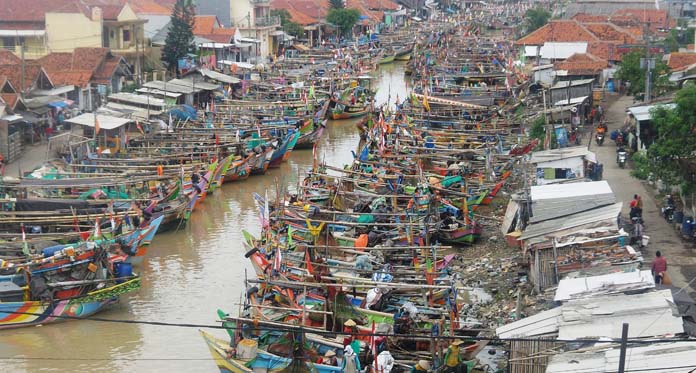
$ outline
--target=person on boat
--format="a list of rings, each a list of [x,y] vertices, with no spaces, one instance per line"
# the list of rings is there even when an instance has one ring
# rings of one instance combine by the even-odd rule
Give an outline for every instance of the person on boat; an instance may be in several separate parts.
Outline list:
[[[390,373],[394,366],[395,361],[393,357],[389,351],[385,350],[380,353],[377,357],[377,373]]]
[[[342,373],[358,373],[361,369],[360,362],[357,355],[354,351],[352,347],[349,345],[345,346],[341,370]]]
[[[332,366],[336,366],[338,365],[338,361],[336,357],[336,352],[333,350],[328,350],[324,355],[323,357],[319,358],[317,363],[320,364]]]
[[[360,351],[360,341],[356,337],[359,333],[356,322],[349,318],[344,324],[344,329],[343,331],[346,335],[343,342],[344,346],[348,346],[352,348],[352,351]]]
[[[426,372],[430,370],[430,362],[426,360],[419,360],[417,364],[413,366],[409,373],[411,373]]]
[[[370,289],[367,293],[365,300],[366,301],[365,305],[365,309],[370,309],[374,310],[378,304],[382,296],[382,291],[383,290],[378,287],[377,287]]]
[[[460,373],[460,368],[462,364],[462,359],[460,355],[460,346],[464,341],[457,339],[451,343],[446,352],[444,358],[445,364],[445,368],[444,373]]]

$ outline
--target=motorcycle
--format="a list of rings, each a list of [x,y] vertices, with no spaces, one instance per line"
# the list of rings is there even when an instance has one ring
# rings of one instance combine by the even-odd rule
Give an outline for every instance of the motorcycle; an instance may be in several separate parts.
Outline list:
[[[631,238],[631,244],[637,244],[639,248],[644,248],[643,241],[643,223],[642,218],[638,216],[635,216],[631,218],[632,227]]]
[[[667,195],[665,199],[665,201],[664,205],[661,209],[661,212],[663,216],[668,222],[672,222],[674,218],[674,216],[675,206],[674,201],[671,195]]]
[[[597,132],[595,136],[596,143],[598,146],[602,146],[604,140],[605,134],[602,132]]]
[[[626,163],[627,158],[627,154],[628,155],[626,151],[622,149],[619,149],[617,152],[617,162],[620,168],[624,168]]]

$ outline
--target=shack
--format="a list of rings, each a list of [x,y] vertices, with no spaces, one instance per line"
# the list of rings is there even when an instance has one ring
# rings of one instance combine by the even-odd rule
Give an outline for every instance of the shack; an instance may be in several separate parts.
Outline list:
[[[663,107],[671,110],[677,106],[672,103],[668,104],[639,106],[633,107],[627,109],[628,120],[627,121],[629,125],[635,129],[635,134],[637,134],[636,144],[637,150],[643,150],[648,148],[653,143],[655,138],[657,135],[657,131],[652,124],[652,120],[651,111],[659,107]]]
[[[556,82],[550,89],[550,101],[555,104],[564,101],[568,102],[570,100],[575,98],[588,97],[586,96],[592,97],[592,88],[594,79],[579,79],[581,80],[560,81]]]
[[[556,149],[534,152],[532,154],[530,163],[534,165],[536,172],[536,184],[539,185],[585,179],[590,176],[588,171],[594,169],[597,162],[596,155],[584,146],[576,146]]]
[[[79,127],[77,131],[81,130],[82,134],[85,138],[92,139],[96,153],[106,153],[115,154],[125,147],[126,142],[127,124],[134,121],[128,118],[123,118],[102,114],[86,113],[65,121]]]

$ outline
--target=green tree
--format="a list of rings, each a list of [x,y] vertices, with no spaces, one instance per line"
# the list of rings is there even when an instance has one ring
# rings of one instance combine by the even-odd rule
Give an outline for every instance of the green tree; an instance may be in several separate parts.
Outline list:
[[[682,191],[690,193],[696,191],[692,173],[693,165],[693,155],[696,150],[696,86],[691,86],[678,91],[674,100],[676,105],[674,108],[658,107],[651,112],[653,128],[657,133],[655,140],[648,148],[647,154],[649,169],[655,176],[672,185],[682,185]]]
[[[326,19],[329,24],[335,25],[338,29],[341,35],[345,36],[351,34],[353,28],[357,23],[360,17],[360,13],[357,9],[349,8],[344,8],[340,9],[331,9],[328,14]]]
[[[551,13],[542,7],[539,6],[534,8],[527,10],[525,14],[525,20],[526,30],[528,34],[542,27],[548,22],[551,17]]]
[[[341,9],[345,8],[344,4],[344,0],[329,0],[330,9]]]
[[[620,65],[616,72],[615,77],[620,80],[626,82],[630,82],[630,86],[627,93],[635,95],[645,92],[645,79],[646,75],[645,70],[641,68],[640,61],[645,55],[645,50],[636,50],[624,55]],[[657,57],[655,63],[655,68],[651,70],[651,91],[656,94],[660,94],[670,88],[671,84],[668,77],[669,67]]]
[[[177,0],[174,7],[171,17],[169,30],[165,40],[165,44],[162,54],[162,60],[166,63],[169,70],[175,73],[178,68],[177,64],[178,60],[187,54],[193,40],[193,35],[192,30],[195,11],[191,0]]]
[[[299,24],[293,21],[291,16],[289,12],[285,9],[271,9],[271,15],[280,17],[281,22],[281,26],[283,30],[288,34],[297,37],[302,37],[304,34],[304,28]]]
[[[677,28],[673,28],[665,38],[664,42],[670,52],[677,52],[680,47],[685,47],[689,44],[694,44],[694,29]]]

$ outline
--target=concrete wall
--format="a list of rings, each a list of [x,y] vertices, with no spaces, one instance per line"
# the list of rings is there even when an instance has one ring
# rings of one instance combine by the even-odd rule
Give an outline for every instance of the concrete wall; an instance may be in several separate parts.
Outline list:
[[[254,10],[250,0],[230,0],[230,21],[233,26],[241,26],[245,27],[248,25],[254,26],[255,21],[254,16]],[[250,15],[249,19],[245,18]]]
[[[77,47],[102,47],[102,24],[101,20],[93,21],[80,13],[46,13],[45,18],[47,41],[47,45],[52,52],[68,52],[72,51]]]

